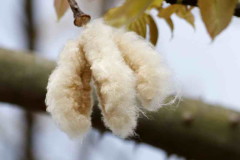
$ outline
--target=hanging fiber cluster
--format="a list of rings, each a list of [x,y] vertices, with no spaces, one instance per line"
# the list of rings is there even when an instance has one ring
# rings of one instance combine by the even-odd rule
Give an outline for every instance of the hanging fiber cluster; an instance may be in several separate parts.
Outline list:
[[[103,20],[96,20],[86,25],[84,30],[79,39],[67,43],[60,55],[56,68],[51,75],[48,82],[46,99],[47,109],[51,114],[58,126],[71,137],[76,137],[81,136],[87,132],[91,126],[91,114],[93,102],[92,97],[92,87],[94,84],[98,96],[99,106],[102,112],[104,123],[113,133],[123,138],[134,134],[134,129],[136,128],[139,112],[142,108],[150,111],[154,111],[161,107],[165,98],[169,95],[170,88],[169,79],[169,72],[165,65],[161,56],[155,51],[153,46],[133,32],[127,32],[123,29],[117,29],[105,24]]]

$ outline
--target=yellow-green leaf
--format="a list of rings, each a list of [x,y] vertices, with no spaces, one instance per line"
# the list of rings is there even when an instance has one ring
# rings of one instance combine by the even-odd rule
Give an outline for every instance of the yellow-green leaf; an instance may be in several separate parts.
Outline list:
[[[168,18],[164,18],[164,19],[168,25],[170,29],[172,34],[173,34],[174,26],[172,19],[170,17]]]
[[[144,14],[133,22],[128,26],[128,29],[133,31],[137,33],[139,35],[145,38],[148,37],[149,37],[150,42],[155,45],[157,44],[158,36],[158,29],[156,24],[153,18],[149,15],[145,13]],[[148,32],[147,31],[147,25],[148,27]],[[148,33],[148,36],[146,34]]]
[[[135,32],[139,35],[145,38],[146,36],[147,29],[146,24],[147,26],[144,16],[142,16],[140,17],[136,20],[134,21],[129,25],[128,29]]]
[[[198,5],[200,9],[201,15],[208,32],[212,39],[213,39],[219,34],[228,26],[231,21],[237,2],[237,0],[199,0],[198,3]]]
[[[188,6],[179,4],[173,4],[175,5],[171,5],[166,8],[159,9],[159,13],[158,16],[162,18],[167,19],[171,17],[174,13],[179,17],[185,20],[194,27],[194,17],[192,13],[191,14],[192,7],[189,8]]]
[[[152,9],[153,8],[158,8],[162,6],[162,4],[163,0],[153,0],[153,1],[148,8],[148,10]]]
[[[146,22],[144,18],[145,17],[143,17],[139,18],[136,22],[137,22],[141,32],[139,35],[140,35],[144,38],[146,38],[147,27]]]
[[[67,1],[68,0],[54,0],[54,5],[55,11],[57,15],[58,20],[63,16],[69,7],[69,5]]]
[[[128,30],[136,32],[138,35],[137,27],[136,29],[136,24],[134,23],[130,23],[132,24],[128,25]]]
[[[149,26],[149,38],[152,43],[152,44],[156,45],[157,43],[158,37],[159,35],[157,26],[153,18],[151,17],[153,16],[147,15],[146,16],[146,20]]]
[[[159,13],[158,16],[162,18],[170,18],[172,14],[176,12],[181,6],[182,8],[182,5],[176,4],[172,5],[171,5],[166,8],[163,8],[159,9]]]
[[[194,21],[195,21],[193,14],[191,12],[192,8],[188,8],[188,6],[183,6],[182,4],[180,8],[179,6],[179,9],[176,11],[176,15],[185,20],[191,25],[193,26],[194,29],[195,27]]]
[[[111,25],[118,27],[124,25],[128,25],[133,21],[143,14],[145,11],[154,0],[126,0],[124,4],[122,6],[115,8],[111,9],[105,14],[104,19]]]
[[[142,36],[142,31],[138,23],[137,22],[136,20],[135,22],[130,24],[129,26],[129,30],[136,32],[137,34]]]

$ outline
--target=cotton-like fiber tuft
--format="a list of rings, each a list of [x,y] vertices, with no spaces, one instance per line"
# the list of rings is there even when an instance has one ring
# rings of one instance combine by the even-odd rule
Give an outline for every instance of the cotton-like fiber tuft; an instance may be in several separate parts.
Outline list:
[[[119,50],[115,43],[113,41],[113,36],[112,32],[113,28],[105,24],[104,24],[102,20],[96,20],[87,25],[81,36],[81,44],[85,47],[83,47],[85,54],[87,60],[91,66],[91,68],[96,87],[98,91],[98,95],[105,124],[108,127],[113,131],[113,133],[122,137],[126,137],[132,135],[137,123],[138,111],[136,104],[136,99],[135,86],[136,82],[135,77],[132,71],[123,59]]]
[[[59,127],[71,137],[80,137],[86,133],[91,126],[92,97],[90,81],[94,81],[100,108],[102,112],[104,124],[115,134],[123,138],[134,135],[134,130],[137,125],[137,121],[141,108],[137,107],[138,99],[143,108],[150,111],[154,111],[161,107],[164,103],[164,99],[173,91],[174,86],[171,86],[170,73],[161,55],[155,51],[154,47],[148,42],[133,32],[129,32],[106,25],[102,19],[92,21],[86,25],[79,39],[74,41],[68,42],[60,55],[57,66],[51,75],[48,82],[46,99],[47,109]]]
[[[84,57],[84,53],[82,52],[78,41],[71,41],[66,44],[61,54],[56,68],[50,76],[47,88],[46,102],[47,106],[47,110],[52,116],[57,125],[65,132],[71,137],[80,137],[88,131],[91,126],[90,116],[91,112],[92,103],[91,96],[91,89],[90,85],[91,77],[91,72],[90,67],[87,63]]]
[[[129,66],[134,72],[136,77],[136,84],[137,96],[143,107],[148,110],[153,111],[159,109],[164,102],[164,100],[169,94],[172,90],[170,84],[170,73],[163,61],[163,59],[159,53],[155,51],[152,45],[134,32],[127,32],[123,30],[115,29],[114,36],[114,42],[116,43],[120,50],[124,59]]]

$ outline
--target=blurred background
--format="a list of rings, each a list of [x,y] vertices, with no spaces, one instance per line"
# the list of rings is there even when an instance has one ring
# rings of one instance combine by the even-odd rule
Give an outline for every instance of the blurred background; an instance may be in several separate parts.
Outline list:
[[[160,38],[157,45],[157,50],[163,54],[167,62],[174,74],[176,82],[183,96],[199,99],[211,104],[220,104],[240,112],[240,98],[239,94],[240,86],[240,62],[239,46],[240,28],[240,20],[234,17],[229,27],[212,42],[207,33],[197,8],[193,11],[195,18],[195,22],[196,28],[194,29],[184,21],[173,16],[175,27],[172,39],[171,32],[164,21],[159,19],[157,21],[160,32]],[[182,160],[185,158],[174,155],[168,155],[162,150],[143,144],[137,144],[132,141],[126,141],[114,136],[110,133],[101,134],[97,131],[93,129],[86,137],[83,141],[71,140],[55,126],[50,116],[43,114],[37,114],[27,113],[15,106],[9,104],[1,103],[0,112],[0,159],[9,160],[115,160],[119,159],[130,160],[134,159],[139,160]],[[59,53],[63,47],[67,40],[77,38],[80,34],[82,29],[76,27],[72,24],[73,18],[72,13],[69,9],[62,19],[58,23],[53,5],[53,0],[9,0],[0,2],[0,47],[16,50],[34,50],[37,55],[52,60],[56,60]],[[96,18],[102,15],[106,9],[115,5],[118,0],[78,0],[79,4],[83,11]],[[154,10],[151,14],[155,15]]]

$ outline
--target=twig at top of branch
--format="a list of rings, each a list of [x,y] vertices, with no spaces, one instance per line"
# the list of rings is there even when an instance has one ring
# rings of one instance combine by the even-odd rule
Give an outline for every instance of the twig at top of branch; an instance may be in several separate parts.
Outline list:
[[[167,3],[172,4],[181,4],[186,5],[197,6],[198,0],[180,0],[182,1],[176,0],[166,0]],[[240,17],[240,4],[239,2],[236,6],[234,13],[235,16]]]
[[[68,0],[68,2],[70,6],[74,16],[74,25],[80,27],[86,24],[91,20],[91,16],[87,14],[86,14],[82,11],[81,10],[78,5],[76,1],[74,0]]]

